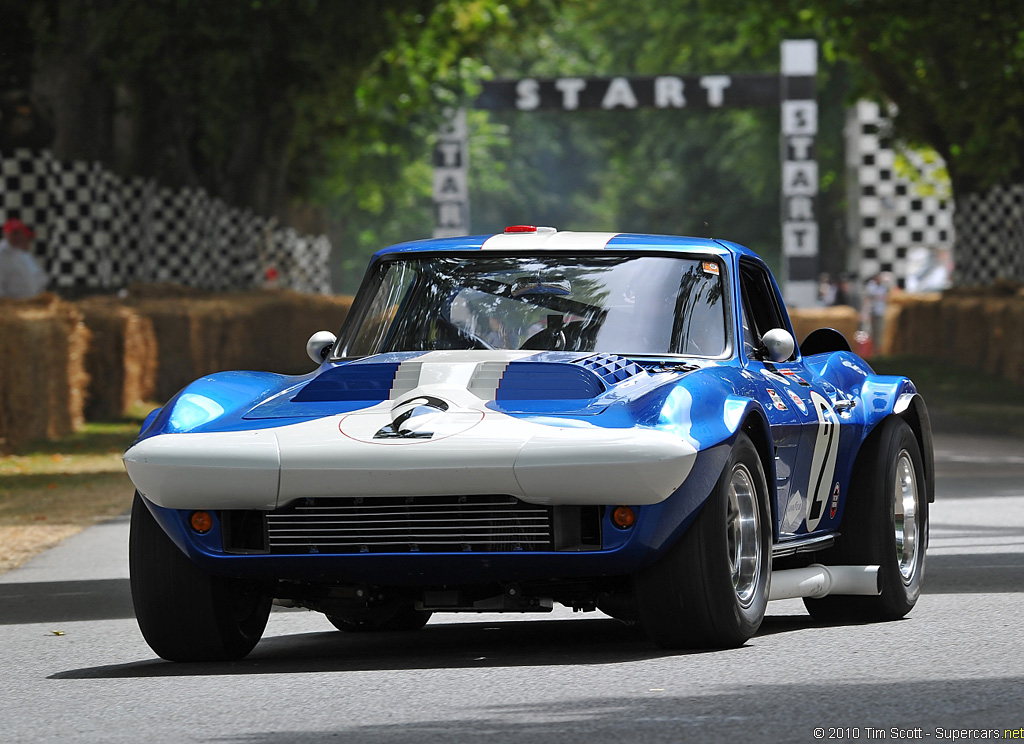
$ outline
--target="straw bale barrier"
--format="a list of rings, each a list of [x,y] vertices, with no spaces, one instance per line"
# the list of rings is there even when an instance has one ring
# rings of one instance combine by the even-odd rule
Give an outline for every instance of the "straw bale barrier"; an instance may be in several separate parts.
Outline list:
[[[85,363],[89,335],[80,310],[48,293],[30,300],[0,300],[0,451],[9,451],[33,440],[61,438],[73,432],[83,424],[86,391],[88,382]]]
[[[852,347],[855,342],[855,335],[859,327],[859,315],[854,308],[847,306],[834,306],[832,307],[790,309],[790,318],[793,325],[797,344],[801,343],[811,332],[819,328],[832,328],[840,331]]]
[[[948,291],[942,294],[903,295],[891,298],[887,312],[887,330],[882,350],[882,354],[919,356],[946,360],[962,366],[978,368],[1020,385],[1024,385],[1024,290],[1005,284],[985,289]]]
[[[93,337],[86,356],[86,366],[91,382],[85,410],[87,420],[114,420],[124,417],[134,405],[155,399],[157,368],[157,342],[152,322],[112,297],[93,297],[81,301],[77,305]]]
[[[305,344],[311,334],[318,330],[339,330],[351,304],[351,297],[313,295],[284,290],[263,290],[250,292],[223,294],[190,293],[177,296],[168,296],[158,291],[156,296],[135,294],[126,300],[126,307],[150,323],[156,342],[153,399],[163,402],[191,381],[212,372],[231,369],[253,369],[289,374],[309,372],[314,366],[305,353]]]

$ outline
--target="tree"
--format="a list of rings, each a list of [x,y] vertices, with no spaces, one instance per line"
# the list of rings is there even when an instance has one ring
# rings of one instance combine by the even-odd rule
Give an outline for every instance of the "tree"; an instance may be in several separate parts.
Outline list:
[[[200,187],[234,205],[282,217],[291,204],[316,198],[316,186],[331,170],[340,141],[357,150],[389,123],[392,133],[425,107],[438,115],[443,101],[454,101],[466,80],[462,61],[496,29],[511,28],[513,14],[525,1],[390,0],[386,3],[351,0],[159,0],[143,3],[127,0],[56,0],[46,3],[6,0],[5,17],[26,19],[33,36],[19,51],[33,59],[32,95],[43,110],[49,110],[56,134],[51,148],[58,158],[101,161],[123,175],[153,177],[164,185]],[[379,104],[384,110],[367,112]]]
[[[955,203],[957,280],[961,283],[994,278],[998,272],[1024,282],[1024,225],[1020,217],[990,221],[985,213],[1004,214],[1007,195],[1024,200],[1024,17],[1019,0],[979,0],[975,2],[911,0],[895,3],[882,0],[776,0],[769,5],[736,0],[750,22],[799,23],[825,41],[828,56],[852,61],[856,93],[895,104],[894,134],[908,143],[931,146],[944,158],[949,172]],[[987,275],[970,272],[979,257],[987,259],[996,271]]]
[[[474,228],[498,229],[509,221],[549,220],[561,227],[617,229],[726,237],[747,244],[777,265],[781,240],[779,220],[780,185],[778,108],[712,111],[672,111],[493,114],[491,123],[501,126],[505,147],[495,147],[479,173],[479,158],[472,162]],[[796,30],[777,24],[764,28],[743,27],[742,18],[723,10],[718,0],[666,0],[637,11],[635,4],[588,0],[565,6],[553,24],[543,32],[517,41],[514,48],[493,48],[486,59],[500,77],[632,74],[636,75],[687,74],[722,72],[769,72],[779,69],[779,44]],[[821,172],[822,264],[832,272],[844,269],[846,240],[842,224],[844,72],[841,66],[827,65],[821,72],[818,156]],[[509,186],[499,183],[494,174],[502,171]]]

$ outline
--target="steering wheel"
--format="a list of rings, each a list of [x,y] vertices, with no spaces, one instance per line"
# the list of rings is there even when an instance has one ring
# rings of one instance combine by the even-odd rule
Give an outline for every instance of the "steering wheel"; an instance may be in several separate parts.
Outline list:
[[[566,345],[566,335],[560,327],[559,329],[544,329],[536,333],[528,339],[521,345],[520,349],[525,350],[544,350],[561,351],[565,349]]]

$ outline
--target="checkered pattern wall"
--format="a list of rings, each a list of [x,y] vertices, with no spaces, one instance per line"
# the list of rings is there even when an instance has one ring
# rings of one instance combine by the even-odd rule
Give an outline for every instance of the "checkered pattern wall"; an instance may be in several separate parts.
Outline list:
[[[1024,281],[1024,224],[1024,183],[1007,187],[997,186],[982,194],[969,194],[962,198],[955,216],[955,222],[958,239],[954,282],[959,285],[987,285],[1000,278]]]
[[[864,280],[884,271],[892,273],[901,287],[905,285],[908,271],[908,253],[914,248],[951,249],[954,238],[954,210],[947,180],[937,174],[945,165],[934,153],[894,149],[887,118],[876,103],[861,101],[848,113],[846,139],[851,249],[849,266]],[[898,168],[898,158],[902,158],[905,169]],[[908,171],[918,172],[915,178]]]
[[[247,211],[232,208],[201,190],[171,190],[141,179],[123,180],[94,163],[60,163],[47,152],[17,150],[0,155],[0,222],[16,216],[36,231],[35,252],[50,276],[50,289],[113,290],[132,282],[170,282],[211,290],[242,289],[265,285],[270,269],[276,286],[314,293],[330,292],[328,261],[331,246],[326,236],[303,236]]]

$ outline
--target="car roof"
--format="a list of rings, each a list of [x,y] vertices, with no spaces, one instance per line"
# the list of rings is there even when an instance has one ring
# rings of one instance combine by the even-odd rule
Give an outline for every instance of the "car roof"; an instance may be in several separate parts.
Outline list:
[[[742,255],[757,258],[755,253],[744,247],[728,241],[694,237],[628,233],[555,231],[549,228],[534,232],[487,234],[429,239],[405,242],[382,249],[375,254],[375,258],[396,253],[423,252],[461,252],[479,250],[523,251],[534,252],[557,251],[591,251],[610,250],[645,251],[650,250],[725,256],[730,255]]]

